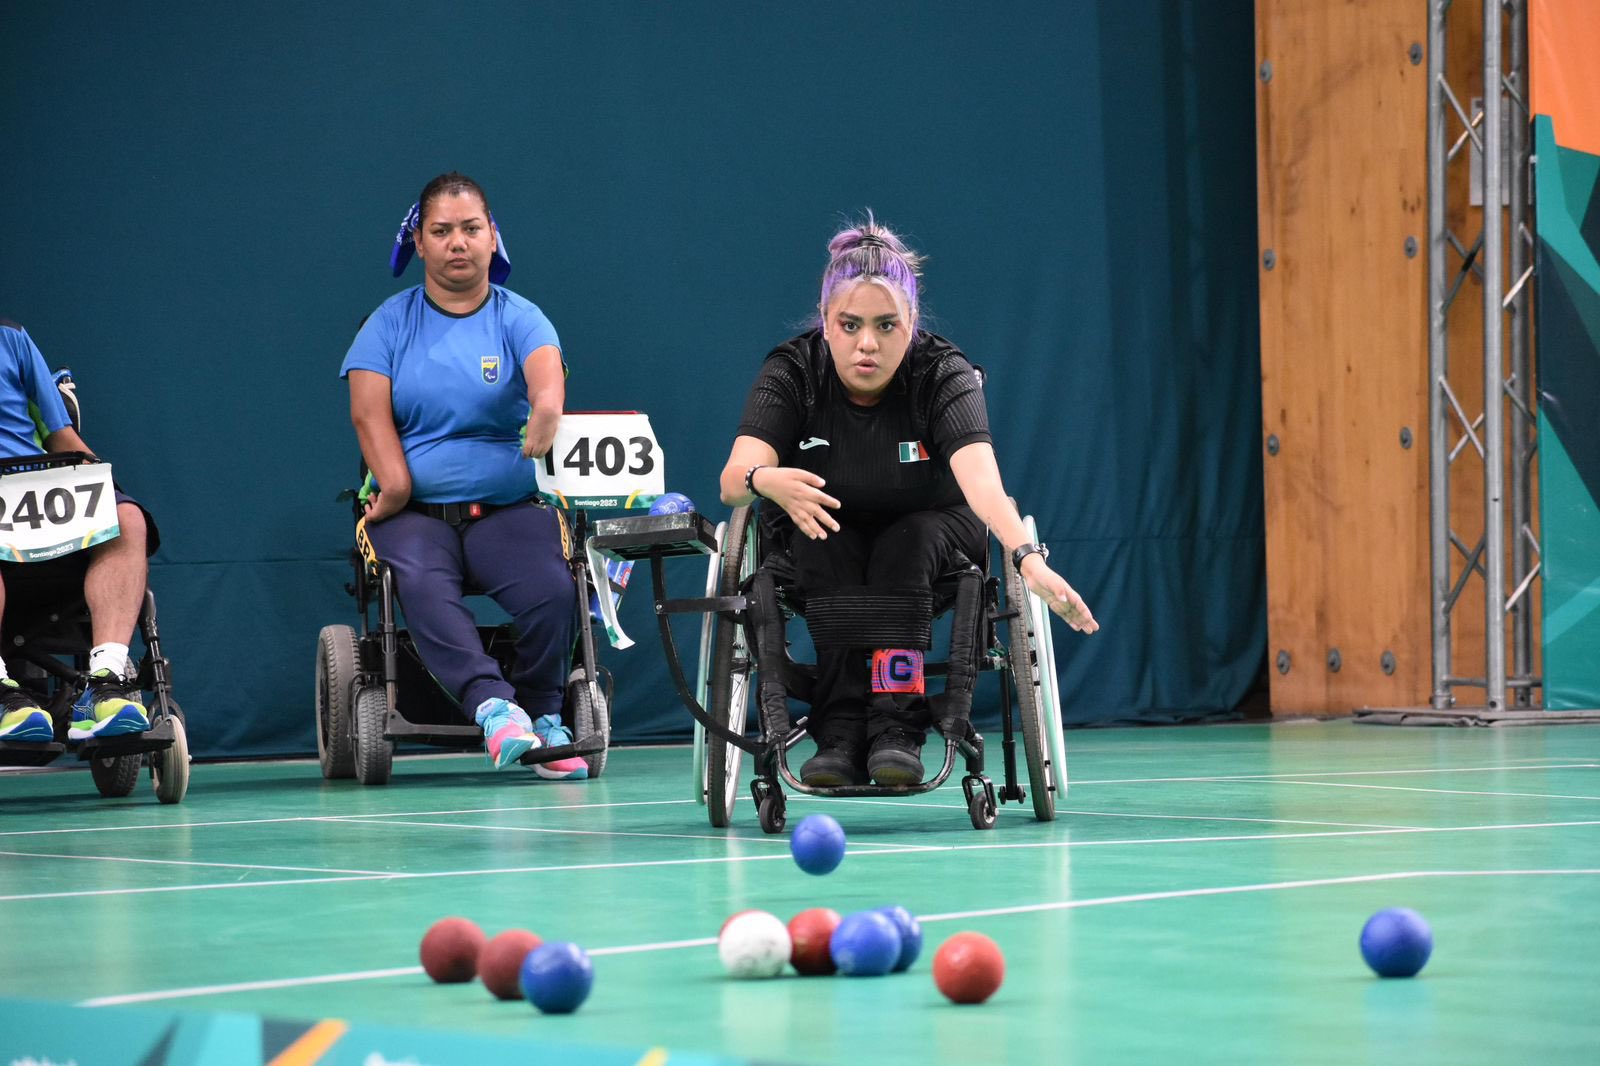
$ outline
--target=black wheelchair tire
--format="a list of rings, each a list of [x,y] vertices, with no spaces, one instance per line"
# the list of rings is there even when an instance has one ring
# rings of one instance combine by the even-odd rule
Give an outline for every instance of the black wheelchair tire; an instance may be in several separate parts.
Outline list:
[[[315,682],[315,721],[319,761],[324,779],[341,779],[353,777],[356,773],[353,745],[354,720],[353,689],[359,666],[359,647],[354,629],[343,624],[323,627],[319,635]]]
[[[386,785],[391,779],[394,743],[384,737],[389,709],[386,691],[383,686],[366,686],[359,690],[356,697],[354,741],[354,770],[357,780],[364,785]]]
[[[707,688],[707,713],[716,724],[742,732],[748,719],[755,673],[744,627],[718,614],[712,622],[712,655]],[[744,751],[709,732],[706,736],[706,805],[711,825],[720,829],[729,826],[739,792],[737,776]],[[725,528],[720,572],[716,596],[737,596],[742,581],[748,529],[754,515],[752,507],[736,507]],[[743,667],[735,667],[738,646],[745,646]]]
[[[190,759],[184,722],[181,710],[175,702],[169,701],[172,712],[170,719],[174,735],[174,743],[165,750],[150,753],[150,761],[152,782],[155,794],[162,804],[176,804],[181,802],[185,796],[189,782]]]
[[[106,798],[117,798],[129,796],[136,785],[143,762],[143,754],[89,759],[92,779],[100,795]]]
[[[762,830],[769,834],[781,833],[786,825],[786,801],[782,792],[775,788],[761,798],[758,808],[758,818]]]
[[[985,791],[978,791],[971,796],[968,803],[969,817],[974,828],[980,830],[992,830],[997,820],[997,812],[996,805]]]
[[[1008,653],[1013,684],[1019,714],[1031,796],[1037,821],[1052,821],[1055,817],[1056,792],[1053,769],[1047,749],[1043,702],[1036,684],[1039,651],[1030,623],[1028,591],[1019,572],[1006,554],[1002,561],[1007,612],[1015,612],[1015,616],[1006,620]]]
[[[579,738],[599,734],[609,740],[610,725],[607,698],[602,694],[597,703],[592,692],[599,687],[598,682],[593,687],[587,682],[575,678],[568,685],[567,707],[573,734]],[[603,748],[596,753],[584,757],[591,779],[601,777],[606,764],[608,748]]]

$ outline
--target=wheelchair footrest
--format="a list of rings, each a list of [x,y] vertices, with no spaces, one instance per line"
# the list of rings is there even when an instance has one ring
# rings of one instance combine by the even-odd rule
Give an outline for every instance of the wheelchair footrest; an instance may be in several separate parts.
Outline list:
[[[59,743],[28,743],[0,741],[0,766],[12,766],[35,767],[47,765],[66,751],[66,745]]]
[[[599,733],[579,738],[570,744],[535,749],[522,756],[518,761],[523,765],[531,765],[550,762],[568,758],[596,754],[606,749],[606,738]]]
[[[141,733],[116,736],[102,739],[92,738],[79,744],[76,749],[77,758],[81,761],[128,756],[163,750],[171,747],[175,740],[175,732],[170,718],[155,719],[150,729]]]

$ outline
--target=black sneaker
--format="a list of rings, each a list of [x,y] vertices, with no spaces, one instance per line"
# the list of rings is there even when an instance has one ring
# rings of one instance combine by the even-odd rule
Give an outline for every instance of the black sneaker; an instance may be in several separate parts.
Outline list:
[[[819,741],[818,752],[801,766],[801,782],[812,787],[834,787],[863,784],[866,780],[861,767],[860,750],[855,744],[840,740]]]
[[[875,784],[888,787],[912,786],[922,783],[925,772],[921,757],[921,736],[911,730],[900,728],[889,728],[879,735],[872,744],[867,763],[868,772]]]

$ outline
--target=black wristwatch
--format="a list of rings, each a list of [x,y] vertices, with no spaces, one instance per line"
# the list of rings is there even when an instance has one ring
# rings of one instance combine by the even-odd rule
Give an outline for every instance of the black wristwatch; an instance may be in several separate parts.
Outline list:
[[[1030,543],[1021,545],[1012,552],[1011,557],[1014,569],[1020,572],[1023,560],[1031,554],[1038,554],[1042,560],[1047,560],[1049,556],[1049,549],[1041,543]]]

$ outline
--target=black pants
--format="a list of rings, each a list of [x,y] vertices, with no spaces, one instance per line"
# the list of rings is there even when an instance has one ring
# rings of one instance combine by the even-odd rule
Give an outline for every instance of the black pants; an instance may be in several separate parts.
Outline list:
[[[968,506],[955,506],[888,517],[837,515],[841,528],[823,540],[813,540],[795,532],[790,549],[800,590],[848,585],[927,588],[962,559],[981,564],[988,531]],[[868,744],[886,729],[896,726],[924,733],[930,723],[925,697],[874,697],[870,690],[869,657],[874,648],[818,652],[818,672],[808,730],[821,744],[840,740]]]

